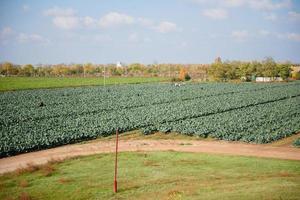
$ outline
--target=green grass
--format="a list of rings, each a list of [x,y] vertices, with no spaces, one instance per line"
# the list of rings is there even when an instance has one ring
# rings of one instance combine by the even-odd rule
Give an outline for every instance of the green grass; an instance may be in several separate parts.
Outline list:
[[[24,199],[29,196],[33,199],[143,199],[217,199],[233,200],[248,199],[300,199],[300,161],[293,161],[247,157],[175,152],[147,152],[121,153],[119,157],[119,190],[118,194],[113,194],[113,172],[114,154],[101,154],[73,159],[46,167],[30,173],[26,172],[20,175],[16,173],[0,176],[0,199],[17,199],[22,194]]]
[[[68,87],[86,86],[99,85],[103,85],[104,83],[103,77],[94,78],[96,77],[89,78],[77,77],[64,78],[50,77],[0,77],[0,91],[20,90],[27,89],[49,88]],[[106,79],[106,85],[117,84],[125,84],[138,83],[155,82],[164,81],[168,78],[153,77],[149,78],[141,77],[111,77]]]

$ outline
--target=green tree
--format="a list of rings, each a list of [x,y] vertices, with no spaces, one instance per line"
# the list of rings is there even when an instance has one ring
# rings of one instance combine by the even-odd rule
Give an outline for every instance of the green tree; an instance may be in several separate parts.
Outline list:
[[[4,62],[2,65],[1,74],[8,76],[13,74],[14,70],[14,67],[12,63],[8,62]]]
[[[277,69],[279,76],[284,80],[288,80],[286,79],[290,76],[291,70],[291,64],[289,63],[283,63],[281,64],[277,64]]]
[[[263,60],[262,65],[263,70],[262,75],[266,77],[271,77],[273,78],[277,76],[278,74],[276,66],[276,63],[272,57],[268,57]]]
[[[223,65],[224,64],[220,62],[216,62],[212,64],[211,65],[209,68],[208,72],[211,77],[215,80],[223,81],[226,80],[226,71]]]
[[[225,78],[228,79],[232,80],[237,78],[238,77],[237,73],[238,75],[238,67],[229,62],[224,62],[226,63],[222,63],[224,64],[222,65],[225,71]]]
[[[30,64],[28,64],[22,67],[22,69],[21,74],[25,76],[33,76],[35,71],[33,66]]]

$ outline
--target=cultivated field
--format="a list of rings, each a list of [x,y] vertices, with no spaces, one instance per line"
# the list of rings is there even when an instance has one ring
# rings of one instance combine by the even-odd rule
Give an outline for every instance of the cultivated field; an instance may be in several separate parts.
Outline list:
[[[0,151],[2,157],[29,151],[42,149],[99,137],[114,134],[117,127],[121,132],[140,129],[146,134],[156,131],[167,132],[173,131],[184,134],[228,140],[258,143],[268,143],[291,135],[300,130],[300,82],[259,84],[249,83],[238,84],[222,83],[188,84],[177,87],[170,83],[157,84],[126,85],[103,87],[96,87],[52,89],[5,92],[0,94],[1,109],[0,124],[1,128],[0,137]]]
[[[154,77],[149,78],[141,77],[115,77],[105,78],[105,82],[103,77],[92,77],[88,78],[78,77],[63,78],[55,77],[0,77],[0,91],[20,90],[27,89],[49,88],[70,87],[88,86],[97,85],[104,85],[104,83],[108,85],[117,84],[127,84],[138,83],[157,82],[167,80],[166,78]]]

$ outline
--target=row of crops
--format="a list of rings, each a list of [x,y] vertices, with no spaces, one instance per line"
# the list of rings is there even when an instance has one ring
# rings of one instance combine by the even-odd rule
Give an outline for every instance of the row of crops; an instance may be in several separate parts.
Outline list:
[[[156,131],[168,132],[174,131],[186,134],[194,134],[205,137],[209,136],[226,140],[239,140],[247,142],[266,143],[288,136],[300,130],[300,82],[292,82],[290,83],[258,84],[249,83],[241,84],[221,84],[217,83],[201,84],[189,84],[177,87],[171,84],[157,84],[129,85],[102,87],[75,88],[10,92],[0,93],[1,110],[0,121],[0,156],[7,156],[28,151],[42,149],[112,134],[117,127],[121,132],[137,129],[141,129],[147,134]]]

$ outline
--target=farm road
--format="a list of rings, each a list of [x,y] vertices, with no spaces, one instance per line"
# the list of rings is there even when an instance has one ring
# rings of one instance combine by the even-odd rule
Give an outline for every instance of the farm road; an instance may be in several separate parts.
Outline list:
[[[208,141],[186,140],[119,140],[119,151],[169,151],[192,152],[210,153],[217,154],[251,156],[295,160],[300,160],[300,148],[286,147],[287,146],[280,147],[276,147],[268,145],[247,144],[222,141]],[[110,153],[115,151],[115,141],[94,141],[82,144],[73,144],[36,152],[32,152],[10,157],[0,159],[0,174],[13,171],[21,167],[26,167],[27,163],[34,164],[44,164],[53,159],[62,159],[77,156],[88,155],[100,153]]]

